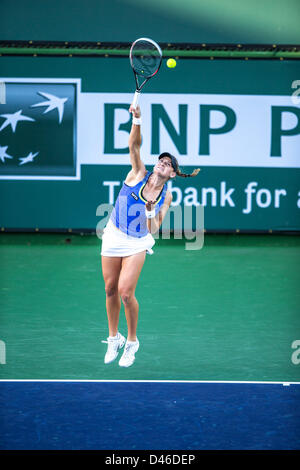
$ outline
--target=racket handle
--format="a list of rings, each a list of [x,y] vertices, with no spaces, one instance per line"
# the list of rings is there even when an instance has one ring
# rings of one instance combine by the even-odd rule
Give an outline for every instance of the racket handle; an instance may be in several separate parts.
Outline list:
[[[136,91],[135,92],[132,104],[133,107],[136,108],[138,104],[140,93],[141,92]]]

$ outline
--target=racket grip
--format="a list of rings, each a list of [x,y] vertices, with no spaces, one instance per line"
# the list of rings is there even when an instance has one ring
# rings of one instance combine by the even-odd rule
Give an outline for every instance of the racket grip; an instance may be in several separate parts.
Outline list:
[[[140,93],[141,92],[136,91],[135,92],[132,104],[133,107],[136,108],[138,104]]]

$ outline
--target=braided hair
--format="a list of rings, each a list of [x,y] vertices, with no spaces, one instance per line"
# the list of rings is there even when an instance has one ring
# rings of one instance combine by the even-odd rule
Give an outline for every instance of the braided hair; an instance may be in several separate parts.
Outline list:
[[[182,173],[180,169],[179,170],[179,166],[176,172],[176,175],[182,177],[193,177],[197,175],[201,170],[200,168],[194,169],[192,173],[190,174]]]
[[[160,159],[164,157],[167,157],[171,159],[172,165],[173,168],[176,173],[177,176],[184,177],[193,177],[197,175],[201,170],[200,168],[194,169],[192,173],[190,174],[183,173],[180,169],[179,166],[177,159],[172,155],[168,152],[162,152],[164,153],[160,154],[158,158]]]

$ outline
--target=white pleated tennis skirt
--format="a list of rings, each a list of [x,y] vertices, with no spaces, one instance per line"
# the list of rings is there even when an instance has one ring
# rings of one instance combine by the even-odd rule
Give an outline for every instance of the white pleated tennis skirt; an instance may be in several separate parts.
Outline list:
[[[153,237],[149,232],[146,236],[139,238],[128,235],[116,227],[110,219],[103,231],[102,239],[101,256],[118,257],[123,257],[132,255],[146,250],[147,254],[153,255],[152,247],[154,246],[155,242]]]

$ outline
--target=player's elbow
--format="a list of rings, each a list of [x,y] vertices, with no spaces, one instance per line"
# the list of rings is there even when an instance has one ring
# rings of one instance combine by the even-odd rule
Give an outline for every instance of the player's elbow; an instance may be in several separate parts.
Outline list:
[[[138,144],[129,142],[129,150],[130,154],[134,155],[138,155],[139,154],[139,150],[140,146]]]

